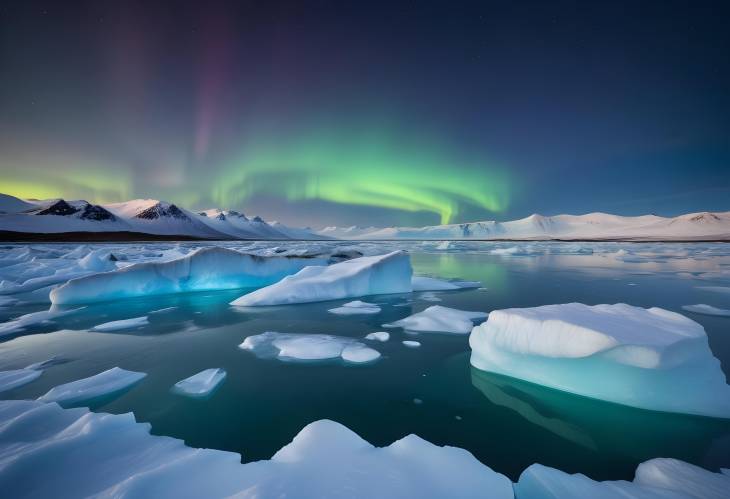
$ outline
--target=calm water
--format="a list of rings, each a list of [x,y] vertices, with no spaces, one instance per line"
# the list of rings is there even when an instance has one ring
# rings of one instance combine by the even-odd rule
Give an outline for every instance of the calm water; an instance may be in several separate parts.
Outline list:
[[[151,422],[153,433],[184,439],[189,445],[241,452],[244,461],[267,459],[310,422],[324,418],[341,422],[375,445],[385,445],[412,432],[434,443],[464,447],[493,469],[516,479],[523,469],[536,462],[600,479],[630,479],[637,464],[652,457],[675,457],[710,468],[730,467],[730,422],[638,410],[574,396],[475,370],[469,364],[468,338],[434,334],[411,335],[393,328],[390,342],[370,344],[384,355],[376,364],[355,367],[338,364],[297,364],[261,359],[237,347],[247,336],[268,331],[333,334],[358,338],[433,304],[416,294],[371,297],[368,301],[382,304],[380,315],[336,316],[326,312],[344,301],[267,308],[245,313],[227,306],[242,290],[138,299],[91,306],[58,320],[62,327],[37,327],[29,334],[0,343],[0,369],[17,368],[58,355],[64,361],[27,386],[1,394],[3,398],[37,398],[54,386],[116,366],[149,373],[143,382],[112,401],[101,401],[93,410],[116,413],[133,411],[138,421]],[[468,243],[437,251],[435,244],[387,243],[367,245],[369,252],[403,246],[411,252],[415,273],[480,281],[488,289],[436,293],[442,306],[481,311],[576,301],[590,304],[623,302],[643,307],[656,306],[680,312],[681,305],[702,303],[730,309],[730,294],[712,293],[697,286],[729,286],[730,245],[609,245],[523,244],[511,255],[490,254],[495,247],[509,247],[515,244]],[[195,401],[169,392],[173,383],[209,367],[225,367],[229,377],[209,399]],[[730,373],[730,319],[687,314],[706,328],[712,350]],[[88,328],[106,321],[135,317],[168,307],[176,307],[150,315],[150,325],[131,333],[90,333]],[[0,309],[0,321],[47,307],[40,304]],[[409,350],[401,344],[402,339],[419,339],[423,347]]]

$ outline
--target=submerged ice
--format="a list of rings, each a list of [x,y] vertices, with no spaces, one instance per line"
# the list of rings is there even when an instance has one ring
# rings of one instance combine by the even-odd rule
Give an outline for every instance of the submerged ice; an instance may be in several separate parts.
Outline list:
[[[623,304],[590,306],[576,303],[491,311],[488,321],[473,329],[470,339],[472,365],[477,368],[521,379],[571,393],[645,409],[728,418],[730,414],[730,391],[719,363],[710,350],[705,332],[701,325],[682,315],[657,308],[644,309]]]
[[[74,406],[88,403],[100,398],[117,394],[137,384],[145,377],[146,373],[137,372],[125,370],[118,367],[110,369],[90,377],[71,382],[54,387],[44,395],[37,399],[43,402],[56,402],[64,406]]]
[[[341,359],[349,363],[365,363],[377,360],[380,356],[379,352],[354,339],[345,337],[322,334],[296,334],[273,332],[267,332],[247,337],[239,346],[241,349],[249,351],[262,358],[274,358],[284,361],[302,361],[309,362]]]

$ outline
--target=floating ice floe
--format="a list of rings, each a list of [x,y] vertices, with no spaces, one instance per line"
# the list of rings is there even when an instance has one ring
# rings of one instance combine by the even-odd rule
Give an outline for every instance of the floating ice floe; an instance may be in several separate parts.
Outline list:
[[[401,343],[405,346],[409,348],[418,348],[422,345],[419,341],[409,340],[405,340]]]
[[[702,468],[675,459],[658,458],[639,464],[633,481],[595,481],[582,474],[570,474],[538,464],[533,464],[522,473],[514,487],[515,497],[519,499],[614,499],[619,497],[629,499],[722,499],[727,497],[727,493],[730,488],[730,470],[722,470],[722,473],[713,473]]]
[[[477,288],[481,287],[481,283],[477,281],[451,281],[425,276],[413,276],[411,281],[412,285],[412,291],[445,291],[462,289]]]
[[[384,342],[388,341],[390,338],[390,334],[387,332],[379,331],[381,332],[376,332],[370,333],[364,337],[366,338],[364,339],[370,340]]]
[[[381,309],[378,305],[357,300],[346,303],[340,307],[327,310],[331,313],[339,315],[375,314],[379,313]]]
[[[295,334],[272,332],[267,332],[247,337],[238,347],[250,351],[259,357],[266,358],[274,358],[284,361],[302,361],[307,362],[341,359],[350,363],[360,363],[371,362],[380,358],[380,353],[373,349],[354,339],[345,337],[322,334]]]
[[[472,350],[471,363],[475,368],[502,374],[571,393],[645,409],[719,417],[730,418],[730,391],[719,363],[710,350],[705,332],[701,325],[682,315],[657,308],[644,309],[623,304],[590,306],[577,303],[492,311],[487,321],[473,329],[470,340]]]
[[[90,412],[85,409],[63,409],[55,404],[44,404],[34,401],[0,400],[0,448],[3,454],[3,471],[0,475],[0,488],[5,496],[20,499],[35,497],[73,498],[80,497],[119,497],[242,498],[297,497],[301,498],[338,497],[361,499],[399,497],[513,499],[512,484],[509,479],[481,463],[469,452],[460,448],[436,446],[414,435],[407,436],[386,447],[376,448],[339,423],[325,419],[308,425],[269,460],[241,464],[240,454],[216,450],[188,448],[181,439],[150,435],[150,424],[136,422],[132,413],[117,415]]]
[[[295,274],[286,277],[276,283],[242,296],[230,303],[235,306],[254,306],[305,303],[358,297],[381,294],[403,293],[410,292],[412,272],[409,256],[403,251],[395,251],[384,255],[361,257],[324,267],[307,267]]]
[[[24,368],[26,369],[18,369],[6,371],[0,371],[0,392],[2,392],[17,388],[33,381],[41,375],[43,371],[34,369]]]
[[[183,257],[168,261],[136,263],[114,271],[95,274],[71,280],[51,291],[50,296],[52,304],[70,304],[99,302],[132,297],[209,290],[219,290],[266,286],[307,266],[327,265],[327,258],[271,257],[260,257],[221,247],[209,247],[196,250]]]
[[[137,372],[125,370],[118,367],[114,367],[108,370],[87,378],[82,379],[57,386],[37,399],[43,402],[56,402],[64,406],[80,405],[106,396],[111,396],[132,387],[145,377],[146,373]]]
[[[422,292],[418,297],[418,299],[422,301],[433,302],[439,302],[443,300],[437,296],[434,292]]]
[[[108,322],[92,327],[89,331],[100,332],[111,332],[135,329],[150,324],[147,316],[138,317],[127,319]]]
[[[713,292],[717,293],[730,294],[730,287],[722,286],[697,286],[696,289],[704,291]]]
[[[473,321],[486,318],[488,314],[483,312],[473,311],[465,311],[436,305],[429,307],[423,311],[417,313],[393,323],[382,325],[385,327],[401,327],[406,330],[410,331],[425,332],[436,332],[458,334],[468,334],[472,329],[473,325]]]
[[[173,387],[173,391],[179,394],[192,397],[205,397],[211,394],[226,378],[226,371],[221,368],[211,368],[200,372],[176,383]]]
[[[682,306],[682,309],[691,312],[699,314],[717,316],[730,316],[730,310],[718,308],[710,305],[704,304],[698,304],[694,305],[686,305]]]
[[[0,325],[0,337],[7,335],[14,334],[22,332],[31,327],[46,324],[51,322],[55,319],[69,315],[82,309],[80,308],[69,310],[49,310],[30,313],[21,316],[1,324]]]

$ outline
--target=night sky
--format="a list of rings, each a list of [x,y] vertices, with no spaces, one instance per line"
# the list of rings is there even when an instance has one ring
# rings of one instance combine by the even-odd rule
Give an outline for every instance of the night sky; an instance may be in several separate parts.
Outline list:
[[[650,213],[673,215],[693,211],[730,209],[730,2],[605,1],[597,2],[374,2],[370,1],[104,2],[54,2],[13,1],[0,3],[0,192],[31,198],[59,197],[109,202],[141,197],[164,199],[192,209],[231,208],[296,225],[417,225],[493,219],[504,220],[530,215],[603,211],[628,215]]]

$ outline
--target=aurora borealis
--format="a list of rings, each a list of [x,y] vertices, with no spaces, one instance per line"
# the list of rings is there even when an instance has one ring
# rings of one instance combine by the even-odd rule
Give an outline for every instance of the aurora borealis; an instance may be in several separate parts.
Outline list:
[[[37,2],[12,2],[0,7],[0,192],[31,198],[65,197],[106,203],[140,197],[163,198],[194,209],[224,207],[300,225],[417,225],[519,217],[534,213],[605,211],[628,215],[652,212],[668,215],[691,211],[730,209],[730,130],[726,110],[730,108],[730,64],[726,57],[730,36],[721,21],[727,7],[719,2],[644,4],[616,2],[606,6],[567,2],[333,2],[329,1],[269,2]]]

